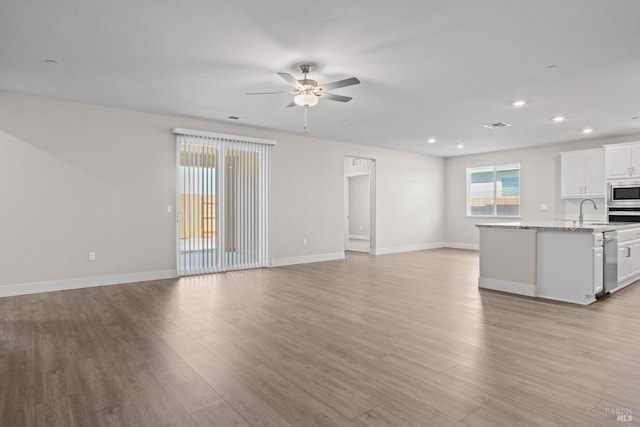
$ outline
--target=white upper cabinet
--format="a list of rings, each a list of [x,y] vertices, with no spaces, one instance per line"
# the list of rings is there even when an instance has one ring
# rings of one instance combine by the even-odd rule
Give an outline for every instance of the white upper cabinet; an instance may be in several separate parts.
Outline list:
[[[605,197],[604,153],[604,149],[588,149],[561,153],[561,198]]]
[[[590,197],[600,197],[604,198],[606,194],[605,169],[605,153],[603,148],[588,150],[584,150],[584,165],[585,167],[584,174],[585,196]]]
[[[640,177],[640,143],[631,143],[629,144],[618,144],[605,146],[605,151],[606,165],[605,167],[607,179],[617,179],[633,177]]]
[[[561,153],[561,197],[565,198],[572,197],[583,197],[584,181],[584,157],[583,153],[579,151],[569,152]]]

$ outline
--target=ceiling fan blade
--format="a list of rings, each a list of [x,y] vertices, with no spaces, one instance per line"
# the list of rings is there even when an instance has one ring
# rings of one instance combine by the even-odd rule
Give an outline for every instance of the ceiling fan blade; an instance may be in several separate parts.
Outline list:
[[[342,102],[349,102],[352,98],[350,97],[339,95],[328,93],[319,93],[319,96],[324,99],[327,99]]]
[[[259,93],[246,93],[246,95],[260,95],[277,94],[290,94],[295,92],[261,92]]]
[[[294,107],[298,105],[294,102],[296,101],[292,101],[288,106],[287,104],[287,108]]]
[[[353,77],[351,78],[350,78],[334,82],[320,85],[319,88],[322,90],[328,90],[349,86],[359,84],[360,82],[357,78]]]
[[[297,79],[294,78],[291,74],[287,73],[278,73],[282,78],[288,82],[294,87],[299,90],[300,90],[304,89]]]

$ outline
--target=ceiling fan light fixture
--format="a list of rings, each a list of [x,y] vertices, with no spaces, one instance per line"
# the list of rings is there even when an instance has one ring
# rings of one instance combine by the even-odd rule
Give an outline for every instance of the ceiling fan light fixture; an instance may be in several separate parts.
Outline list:
[[[304,92],[299,94],[294,97],[294,101],[296,105],[308,107],[315,106],[318,102],[319,97],[316,95],[312,93],[306,92]]]

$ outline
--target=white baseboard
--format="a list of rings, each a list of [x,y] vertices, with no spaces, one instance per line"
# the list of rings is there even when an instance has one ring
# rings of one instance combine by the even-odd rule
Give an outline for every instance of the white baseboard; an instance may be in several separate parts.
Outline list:
[[[356,252],[371,254],[371,249],[369,248],[364,249],[348,248],[349,249],[345,249],[345,251]]]
[[[435,243],[429,243],[413,245],[397,247],[385,248],[379,248],[373,249],[369,252],[374,255],[382,255],[389,254],[406,252],[424,250],[441,248],[445,247],[445,243],[441,242],[437,242]]]
[[[450,248],[458,249],[475,250],[479,250],[479,244],[464,243],[446,242],[444,243],[445,247]]]
[[[156,280],[168,279],[177,277],[177,271],[175,270],[164,270],[145,272],[130,273],[69,279],[5,285],[0,285],[0,297],[13,296],[74,289],[138,282]]]
[[[506,292],[533,297],[537,297],[537,290],[535,285],[507,281],[482,277],[478,277],[478,286],[482,288]]]
[[[596,302],[596,300],[595,296],[590,296],[592,297],[585,296],[585,299],[582,301],[578,301],[560,298],[555,297],[551,297],[542,295],[537,295],[541,299],[545,299],[575,304],[584,305],[589,305],[595,302]]]
[[[286,258],[272,259],[272,267],[276,267],[299,264],[300,264],[329,261],[337,260],[341,260],[345,258],[344,252],[335,252],[337,253],[332,253],[313,255]]]
[[[360,240],[370,241],[369,235],[365,235],[349,234],[349,239]]]

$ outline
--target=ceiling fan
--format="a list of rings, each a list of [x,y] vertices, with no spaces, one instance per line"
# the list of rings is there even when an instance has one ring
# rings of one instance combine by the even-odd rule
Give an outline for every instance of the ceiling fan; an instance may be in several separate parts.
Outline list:
[[[289,73],[278,73],[281,77],[293,86],[294,90],[286,92],[275,92],[247,93],[247,95],[280,94],[289,93],[294,95],[293,101],[287,107],[297,106],[310,107],[316,105],[320,98],[342,102],[347,102],[351,100],[351,97],[333,94],[326,92],[329,90],[358,84],[361,82],[354,77],[325,84],[319,85],[317,81],[306,77],[312,65],[306,64],[299,65],[300,72],[304,74],[304,78],[299,80],[295,78]]]

